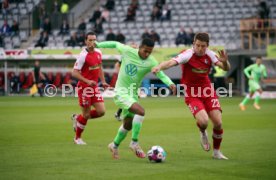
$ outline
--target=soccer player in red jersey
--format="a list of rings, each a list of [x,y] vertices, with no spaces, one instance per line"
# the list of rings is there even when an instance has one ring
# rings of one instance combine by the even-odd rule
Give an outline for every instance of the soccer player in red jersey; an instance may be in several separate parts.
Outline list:
[[[187,50],[181,53],[177,56],[168,61],[163,62],[157,66],[152,69],[152,72],[155,73],[159,72],[160,70],[164,70],[179,64],[183,64],[183,81],[185,89],[185,102],[194,116],[196,120],[197,125],[200,131],[201,139],[201,145],[205,151],[210,151],[210,145],[208,141],[207,129],[209,117],[213,124],[213,147],[214,151],[213,154],[213,158],[218,159],[229,159],[224,156],[220,150],[220,146],[222,139],[223,132],[222,123],[222,112],[220,104],[218,98],[212,85],[208,77],[209,72],[212,65],[216,65],[226,71],[230,70],[230,65],[228,59],[228,54],[224,51],[219,51],[219,57],[216,56],[215,52],[208,49],[209,43],[209,35],[206,33],[197,33],[194,39],[193,48]]]
[[[72,116],[73,123],[73,127],[76,133],[74,140],[74,143],[80,145],[85,145],[86,143],[82,140],[81,135],[87,123],[88,119],[101,117],[105,114],[105,110],[104,101],[97,86],[99,77],[101,81],[104,88],[110,86],[106,83],[102,66],[102,54],[100,50],[95,48],[96,35],[93,31],[86,34],[85,41],[87,47],[81,51],[81,52],[75,63],[72,74],[72,76],[79,80],[77,87],[78,87],[78,92],[79,104],[81,108],[82,113],[78,115],[74,114]],[[91,106],[95,107],[91,110]]]

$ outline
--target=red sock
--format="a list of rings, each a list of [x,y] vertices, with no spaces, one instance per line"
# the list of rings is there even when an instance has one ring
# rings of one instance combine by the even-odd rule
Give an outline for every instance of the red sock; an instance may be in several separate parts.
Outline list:
[[[115,87],[116,82],[118,77],[118,73],[114,73],[111,80],[110,85],[111,87]]]
[[[207,129],[206,128],[202,128],[198,122],[197,121],[197,125],[200,131],[203,132]]]
[[[82,115],[78,115],[77,120],[76,136],[75,138],[77,139],[81,137],[81,135],[84,130],[85,126],[87,123],[87,119],[85,119]]]
[[[222,140],[223,130],[223,129],[218,130],[214,129],[213,130],[213,137],[212,135],[213,139],[213,148],[218,150],[219,148],[220,150],[220,145]]]
[[[95,118],[100,117],[96,111],[97,110],[91,110],[90,113],[90,118]]]

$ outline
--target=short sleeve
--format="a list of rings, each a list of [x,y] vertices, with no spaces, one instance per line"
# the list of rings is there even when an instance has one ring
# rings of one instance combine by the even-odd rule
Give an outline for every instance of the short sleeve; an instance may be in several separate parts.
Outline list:
[[[193,50],[191,49],[189,49],[185,51],[176,56],[177,57],[171,58],[174,60],[179,64],[184,64],[188,62],[192,56],[193,54]]]
[[[206,54],[210,57],[213,64],[217,64],[215,63],[219,62],[219,60],[215,52],[208,49],[207,48]]]
[[[86,56],[84,54],[80,54],[76,61],[74,65],[74,69],[79,70],[81,70],[85,62],[85,60]]]

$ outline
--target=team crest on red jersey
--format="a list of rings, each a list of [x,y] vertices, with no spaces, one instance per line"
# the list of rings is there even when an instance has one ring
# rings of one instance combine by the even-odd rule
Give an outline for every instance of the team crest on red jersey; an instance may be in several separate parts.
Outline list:
[[[205,64],[208,64],[209,62],[206,58],[205,60]]]

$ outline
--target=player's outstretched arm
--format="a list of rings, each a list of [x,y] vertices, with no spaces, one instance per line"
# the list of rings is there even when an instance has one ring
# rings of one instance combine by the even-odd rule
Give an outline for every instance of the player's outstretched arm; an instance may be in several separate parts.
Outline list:
[[[127,47],[127,46],[119,42],[115,41],[105,41],[101,42],[96,42],[96,47],[99,48],[115,48],[121,52]]]
[[[162,70],[164,70],[169,69],[169,68],[178,64],[177,61],[176,61],[172,59],[171,60],[160,63],[158,66],[152,68],[152,73],[156,74],[157,73]]]
[[[165,84],[170,88],[173,93],[174,96],[176,93],[176,86],[172,81],[163,71],[160,71],[156,73],[156,76]]]

